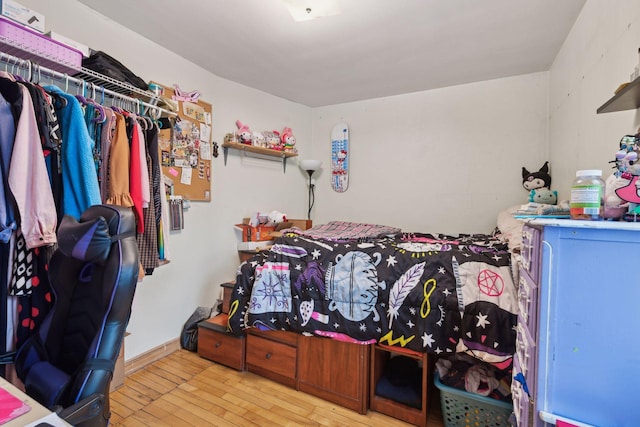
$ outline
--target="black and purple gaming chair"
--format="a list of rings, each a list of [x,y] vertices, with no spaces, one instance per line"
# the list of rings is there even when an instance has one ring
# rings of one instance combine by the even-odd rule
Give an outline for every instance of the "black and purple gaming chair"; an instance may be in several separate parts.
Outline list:
[[[135,218],[131,209],[113,205],[97,205],[89,208],[82,214],[79,221],[69,216],[64,217],[58,231],[58,247],[50,261],[49,276],[55,299],[51,310],[36,333],[18,350],[15,361],[18,377],[23,381],[27,393],[46,407],[58,411],[60,416],[74,425],[85,427],[107,426],[110,418],[109,389],[114,367],[131,313],[131,308],[138,277],[139,255],[135,237]]]

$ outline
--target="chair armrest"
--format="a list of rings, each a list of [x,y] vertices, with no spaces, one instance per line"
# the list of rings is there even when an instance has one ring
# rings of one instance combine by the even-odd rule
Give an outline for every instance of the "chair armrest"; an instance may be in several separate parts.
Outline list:
[[[72,425],[76,425],[80,423],[94,418],[103,410],[105,403],[105,396],[100,393],[95,393],[87,397],[68,407],[58,411],[55,411],[59,417],[63,419]]]
[[[16,354],[16,351],[11,351],[0,355],[0,365],[12,364],[14,362]]]

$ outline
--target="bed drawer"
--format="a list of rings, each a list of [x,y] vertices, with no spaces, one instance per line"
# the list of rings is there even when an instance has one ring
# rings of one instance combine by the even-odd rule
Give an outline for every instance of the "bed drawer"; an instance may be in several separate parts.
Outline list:
[[[525,324],[532,337],[535,337],[537,332],[538,308],[538,287],[534,281],[530,277],[527,271],[522,268],[521,267],[519,276],[518,293],[518,304],[520,320]]]
[[[197,351],[199,356],[238,370],[242,371],[246,369],[245,360],[245,346],[246,338],[243,336],[236,336],[228,333],[215,322],[213,322],[214,318],[200,323],[198,327],[198,347]]]
[[[255,373],[292,387],[296,387],[296,362],[297,348],[287,343],[272,340],[248,333],[247,340],[246,356],[248,370]]]
[[[535,283],[539,282],[540,245],[541,235],[541,230],[530,226],[524,225],[522,233],[521,262],[522,267],[529,275]]]

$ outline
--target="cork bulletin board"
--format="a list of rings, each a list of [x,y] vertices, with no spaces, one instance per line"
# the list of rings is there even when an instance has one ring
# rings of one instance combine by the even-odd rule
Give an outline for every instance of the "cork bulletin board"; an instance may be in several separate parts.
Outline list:
[[[211,201],[211,181],[212,173],[211,169],[212,149],[212,105],[199,99],[194,102],[177,100],[178,107],[177,116],[171,120],[172,126],[161,128],[159,134],[159,146],[162,169],[165,181],[170,187],[170,194],[191,201]],[[163,89],[162,97],[171,99],[174,94],[174,88],[155,83]]]

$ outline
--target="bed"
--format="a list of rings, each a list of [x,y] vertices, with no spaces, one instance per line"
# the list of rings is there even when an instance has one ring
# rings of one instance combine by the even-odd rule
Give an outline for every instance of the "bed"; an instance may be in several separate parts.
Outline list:
[[[377,343],[400,347],[424,353],[442,354],[464,352],[487,362],[498,364],[509,363],[515,350],[517,311],[517,295],[511,268],[512,253],[501,233],[451,236],[442,234],[404,233],[394,228],[375,225],[341,222],[331,222],[305,231],[293,229],[285,231],[274,243],[270,250],[258,254],[239,265],[230,304],[229,330],[237,335],[252,327],[264,330],[285,330],[359,344]]]

